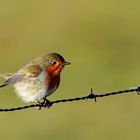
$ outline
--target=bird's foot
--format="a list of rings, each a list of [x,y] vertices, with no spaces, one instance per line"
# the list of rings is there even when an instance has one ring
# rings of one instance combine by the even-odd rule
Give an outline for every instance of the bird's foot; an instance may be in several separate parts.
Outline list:
[[[51,101],[49,101],[49,100],[45,98],[44,100],[43,98],[43,102],[39,102],[37,103],[39,107],[38,110],[41,110],[42,108],[46,109],[45,108],[49,109],[52,105]]]
[[[45,110],[45,108],[50,108],[52,106],[52,102],[45,98],[43,102],[42,103],[42,108],[43,106]]]

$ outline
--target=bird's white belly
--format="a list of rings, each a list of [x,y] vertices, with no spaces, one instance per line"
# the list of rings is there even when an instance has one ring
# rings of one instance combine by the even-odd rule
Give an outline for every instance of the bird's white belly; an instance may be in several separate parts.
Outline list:
[[[46,74],[45,72],[41,72],[41,73],[38,77],[32,78],[27,79],[29,80],[24,80],[20,82],[18,82],[14,84],[16,92],[17,93],[19,97],[21,97],[23,101],[28,102],[32,102],[41,100],[43,98],[48,96],[47,87],[46,89],[45,80]]]

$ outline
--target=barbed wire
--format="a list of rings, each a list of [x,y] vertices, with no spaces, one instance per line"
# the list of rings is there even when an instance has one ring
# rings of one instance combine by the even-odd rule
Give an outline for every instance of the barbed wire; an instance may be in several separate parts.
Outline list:
[[[94,99],[95,103],[96,102],[98,97],[99,98],[110,96],[119,94],[130,93],[130,92],[133,93],[135,92],[136,93],[139,95],[140,91],[140,87],[137,87],[135,88],[124,90],[112,92],[100,94],[94,94],[93,90],[91,88],[91,91],[89,95],[81,97],[71,98],[67,99],[63,99],[52,101],[46,100],[45,104],[44,102],[37,104],[33,104],[25,106],[18,107],[12,108],[0,108],[0,112],[8,112],[22,110],[30,108],[38,107],[39,111],[40,110],[43,108],[49,108],[54,104],[68,102],[70,102],[84,100]]]

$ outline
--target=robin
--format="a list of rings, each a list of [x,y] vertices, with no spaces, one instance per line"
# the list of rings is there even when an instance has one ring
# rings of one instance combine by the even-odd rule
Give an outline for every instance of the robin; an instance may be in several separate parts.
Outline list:
[[[66,61],[65,60],[60,54],[56,53],[45,53],[34,59],[20,69],[15,73],[0,73],[0,77],[2,77],[6,79],[6,80],[0,87],[1,88],[6,86],[10,84],[13,84],[17,93],[19,97],[21,97],[23,101],[28,102],[36,102],[40,104],[42,103],[46,106],[49,105],[49,100],[47,100],[47,97],[56,91],[60,83],[60,74],[65,65],[69,65],[70,63]],[[43,99],[43,103],[42,101]]]

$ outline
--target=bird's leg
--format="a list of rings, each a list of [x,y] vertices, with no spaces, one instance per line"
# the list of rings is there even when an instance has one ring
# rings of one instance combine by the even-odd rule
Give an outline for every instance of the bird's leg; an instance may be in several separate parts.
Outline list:
[[[50,108],[52,105],[51,101],[50,101],[46,98],[42,99],[44,100],[42,103],[42,107],[46,108]]]
[[[39,108],[37,109],[40,110],[43,108],[46,109],[44,108],[48,108],[49,109],[52,105],[51,101],[47,100],[49,99],[43,98],[42,100],[44,101],[37,101],[37,104]]]
[[[42,109],[42,102],[37,101],[37,104],[39,108],[36,109],[40,110]]]

